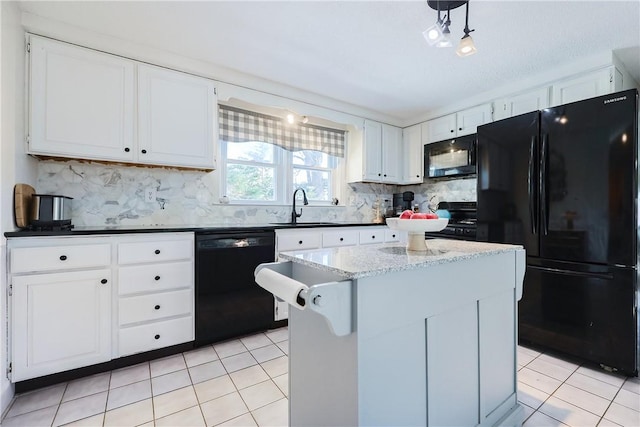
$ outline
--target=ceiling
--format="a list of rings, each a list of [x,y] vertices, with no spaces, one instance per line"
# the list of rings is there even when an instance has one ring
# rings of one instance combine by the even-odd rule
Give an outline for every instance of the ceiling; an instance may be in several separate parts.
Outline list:
[[[503,1],[475,0],[470,2],[469,23],[478,53],[466,58],[456,57],[455,48],[439,49],[428,46],[421,33],[436,20],[436,12],[426,6],[426,1],[143,1],[71,1],[20,1],[21,9],[33,14],[191,58],[215,64],[366,108],[399,119],[411,118],[485,92],[510,82],[541,74],[552,68],[570,64],[595,54],[613,50],[640,83],[640,1]],[[463,7],[451,12],[451,33],[456,42],[463,35],[464,11]]]

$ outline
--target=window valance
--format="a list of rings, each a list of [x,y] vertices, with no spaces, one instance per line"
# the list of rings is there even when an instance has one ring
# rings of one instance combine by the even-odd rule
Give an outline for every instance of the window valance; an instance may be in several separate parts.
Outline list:
[[[333,156],[344,157],[345,143],[345,131],[306,124],[288,124],[281,118],[227,106],[219,105],[219,139],[229,142],[240,142],[257,141],[271,143],[290,151],[309,150],[319,151]]]

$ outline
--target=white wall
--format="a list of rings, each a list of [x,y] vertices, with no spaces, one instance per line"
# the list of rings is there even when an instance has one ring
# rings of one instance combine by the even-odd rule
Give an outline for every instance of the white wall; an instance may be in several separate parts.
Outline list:
[[[0,118],[0,233],[15,230],[13,216],[13,188],[16,182],[35,184],[37,173],[37,162],[24,154],[24,49],[24,32],[20,23],[21,16],[16,2],[0,1]],[[6,379],[7,359],[7,290],[5,263],[0,261],[0,279],[1,283],[0,300],[0,413],[5,411],[14,394],[12,384]],[[0,259],[5,260],[6,241],[3,235],[0,241]]]

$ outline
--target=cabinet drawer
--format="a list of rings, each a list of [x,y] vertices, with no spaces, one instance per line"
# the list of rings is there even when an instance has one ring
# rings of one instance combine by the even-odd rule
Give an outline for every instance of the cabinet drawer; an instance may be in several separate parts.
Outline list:
[[[59,270],[79,268],[86,268],[103,266],[111,264],[111,244],[94,244],[92,245],[82,245],[47,247],[15,248],[11,250],[11,271],[13,274],[26,272]]]
[[[349,230],[351,231],[339,231],[323,232],[323,247],[330,247],[347,246],[358,245],[359,236],[357,231]]]
[[[384,243],[385,239],[385,230],[381,229],[377,229],[375,230],[364,230],[359,232],[359,242],[361,245],[365,244],[380,243]]]
[[[400,232],[396,230],[394,230],[388,229],[390,230],[385,230],[385,241],[388,242],[396,242],[400,241]]]
[[[129,264],[149,262],[167,261],[172,260],[189,259],[193,257],[194,244],[191,239],[186,239],[182,240],[164,240],[140,242],[131,242],[118,244],[118,264]]]
[[[179,288],[193,288],[193,281],[194,267],[192,261],[186,261],[182,262],[175,262],[135,266],[120,267],[118,275],[119,295],[124,295],[142,292],[157,291]]]
[[[156,322],[149,324],[119,329],[119,356],[123,356],[131,354],[155,349],[192,341],[194,338],[194,323],[192,315],[186,317]]]
[[[191,290],[183,290],[179,291],[167,292],[137,296],[120,298],[119,303],[119,324],[124,325],[139,322],[150,321],[172,316],[192,314],[193,310],[194,298]]]
[[[299,233],[280,235],[277,239],[277,247],[279,252],[293,250],[298,250],[320,248],[322,244],[322,233],[318,232],[316,233]]]

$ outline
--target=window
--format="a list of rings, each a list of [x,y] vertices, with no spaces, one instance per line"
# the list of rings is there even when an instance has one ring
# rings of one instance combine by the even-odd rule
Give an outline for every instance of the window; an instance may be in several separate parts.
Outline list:
[[[289,204],[294,190],[299,187],[304,188],[311,204],[322,205],[329,205],[335,196],[342,154],[344,150],[344,131],[335,130],[311,126],[287,127],[277,118],[220,105],[221,195],[226,195],[232,203],[281,204]]]

